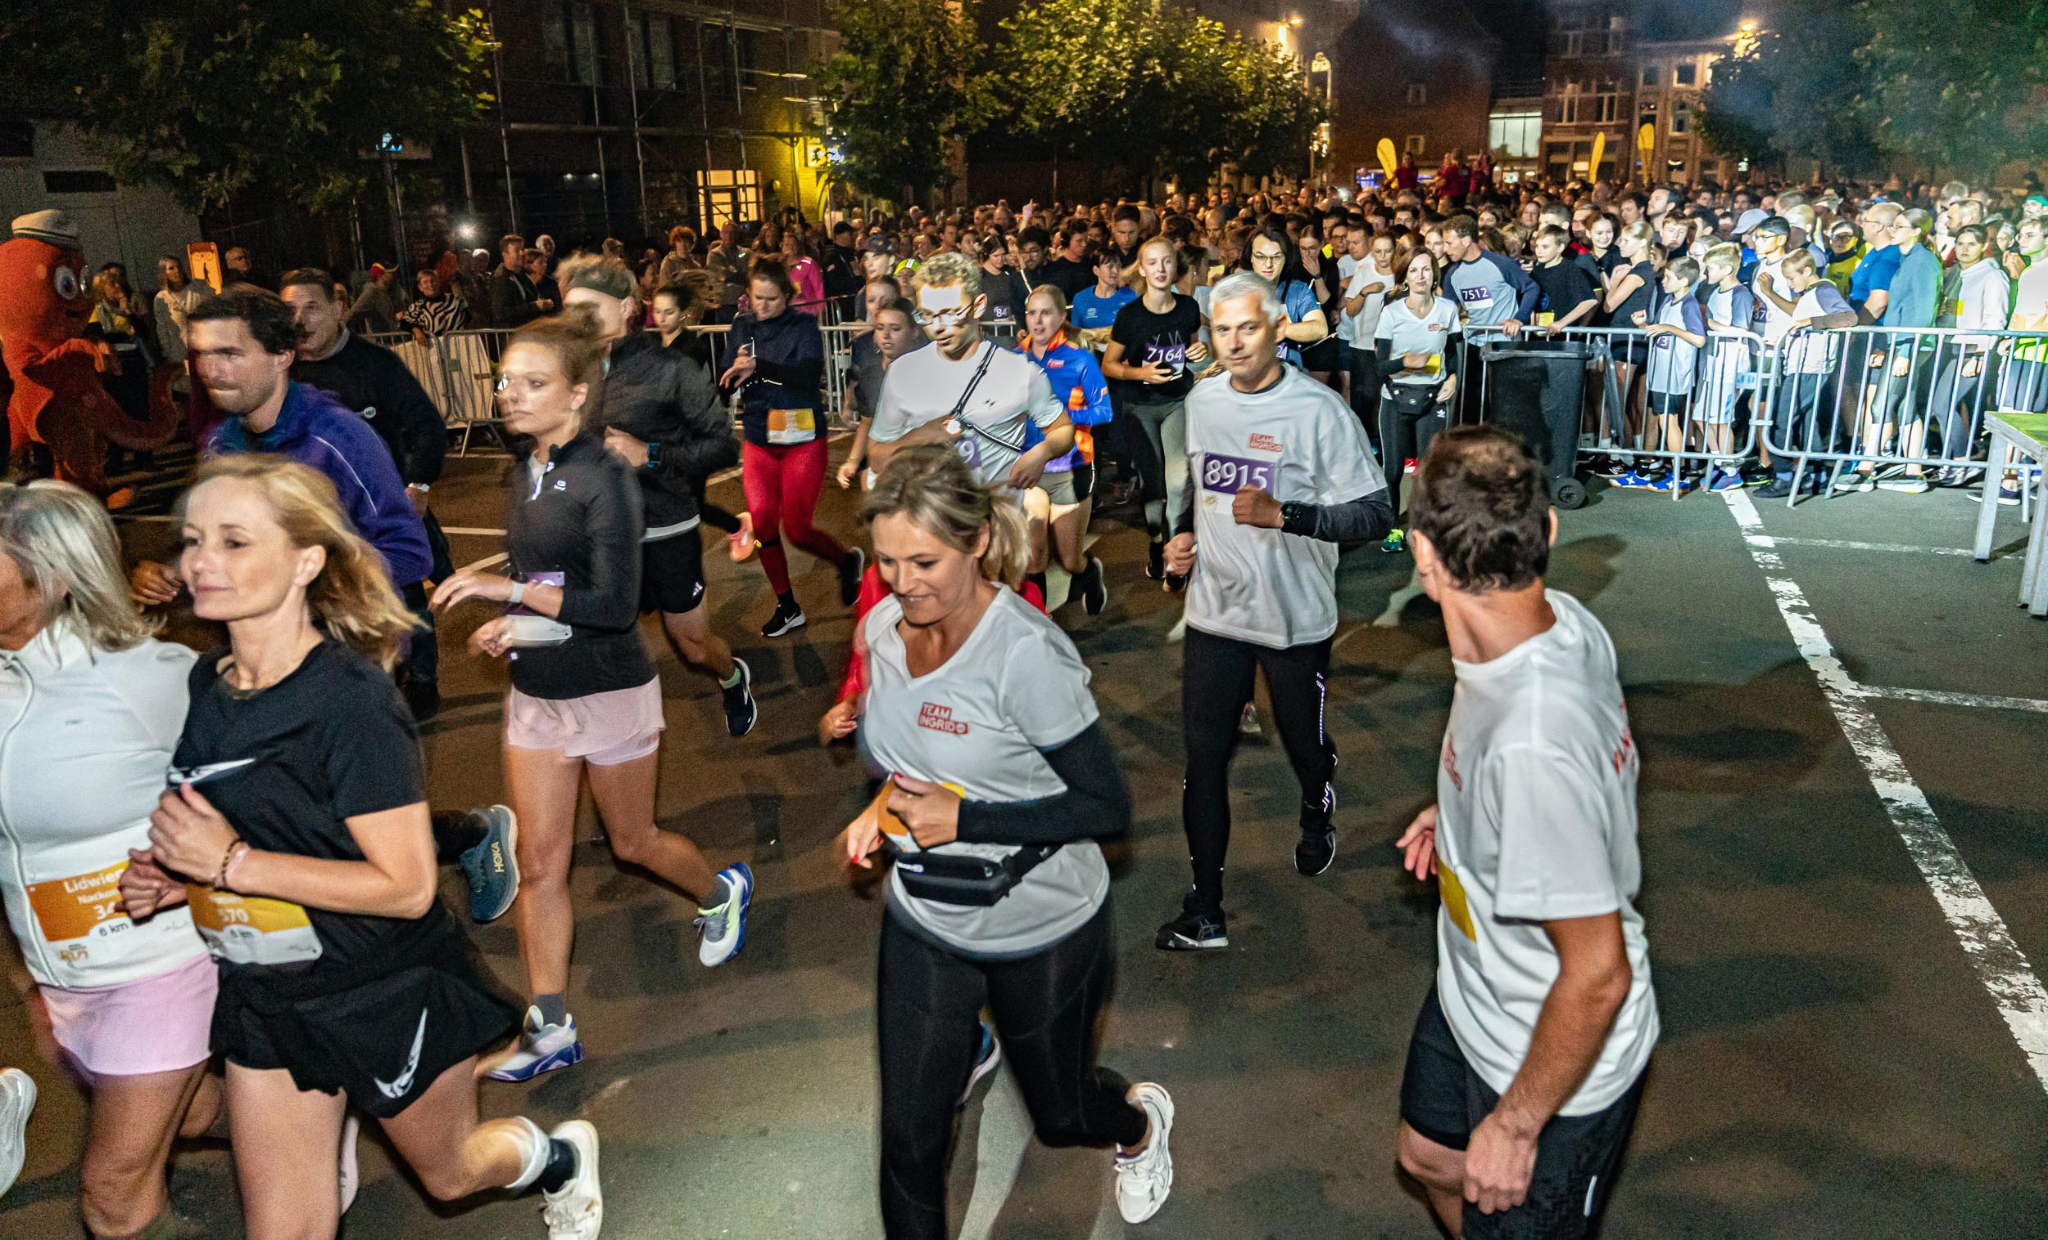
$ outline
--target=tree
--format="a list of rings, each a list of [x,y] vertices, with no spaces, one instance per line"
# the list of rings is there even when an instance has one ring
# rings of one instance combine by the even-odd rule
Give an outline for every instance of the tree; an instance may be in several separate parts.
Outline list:
[[[1869,104],[1880,143],[1916,161],[1986,179],[2013,158],[2038,157],[2048,146],[2048,110],[2041,98],[2048,85],[2048,10],[2041,4],[1994,0],[1867,0],[1868,35],[1856,57],[1867,76]]]
[[[245,0],[187,0],[179,5],[137,6],[102,0],[69,0],[63,5],[15,6],[0,21],[0,41],[12,56],[13,80],[30,92],[11,101],[16,111],[77,123],[120,181],[160,184],[193,211],[221,205],[257,185],[312,213],[343,204],[366,184],[377,165],[366,157],[387,133],[414,144],[427,143],[474,123],[488,104],[486,59],[493,48],[484,18],[474,10],[451,16],[432,0],[296,0],[286,5]]]
[[[1863,6],[1846,0],[1816,0],[1801,6],[1799,22],[1787,29],[1762,32],[1753,49],[1717,64],[1703,99],[1703,130],[1709,141],[1723,150],[1758,161],[1780,163],[1787,158],[1810,158],[1828,169],[1856,173],[1872,171],[1884,161],[1871,127],[1866,74],[1855,57],[1868,32]]]
[[[1306,91],[1299,65],[1279,47],[1236,35],[1219,23],[1171,3],[1148,0],[1050,0],[1025,8],[1001,24],[1008,37],[996,61],[1005,67],[1005,95],[1014,102],[1013,123],[1067,151],[1108,158],[1162,178],[1200,182],[1227,162],[1252,175],[1298,171],[1325,112],[1323,101]]]
[[[828,110],[828,135],[843,152],[846,176],[871,191],[905,191],[906,200],[947,180],[951,144],[977,130],[994,112],[994,92],[982,62],[985,51],[976,33],[974,0],[842,0],[833,7],[840,34],[839,51],[821,68],[817,79]]]

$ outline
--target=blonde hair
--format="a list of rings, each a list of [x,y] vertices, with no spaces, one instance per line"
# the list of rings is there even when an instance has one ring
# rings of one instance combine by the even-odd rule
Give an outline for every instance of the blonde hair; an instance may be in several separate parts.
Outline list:
[[[195,485],[179,500],[180,518],[197,488],[217,479],[246,481],[259,491],[295,549],[321,547],[326,562],[305,591],[316,625],[328,636],[390,670],[401,655],[407,635],[418,624],[393,587],[378,550],[352,530],[331,480],[316,470],[273,454],[237,454],[214,458],[201,467]]]
[[[1176,284],[1187,272],[1185,258],[1176,244],[1163,234],[1155,234],[1137,247],[1130,265],[1121,270],[1119,283],[1142,295],[1147,288],[1142,269],[1144,256],[1147,249],[1160,245],[1168,247],[1174,259],[1172,283]]]
[[[142,615],[130,595],[113,521],[97,500],[74,485],[54,480],[40,480],[22,484],[0,481],[0,551],[15,562],[26,585],[38,593],[40,628],[51,628],[62,622],[74,623],[93,648],[110,652],[129,649],[152,637],[158,624]]]
[[[989,487],[977,479],[952,446],[929,443],[893,453],[860,507],[863,520],[870,523],[884,515],[901,515],[957,551],[971,553],[984,529],[990,534],[988,544],[979,564],[984,578],[1015,588],[1022,584],[1030,559],[1028,524],[1020,505],[997,500]]]
[[[1721,265],[1733,270],[1739,270],[1741,263],[1741,252],[1740,247],[1731,242],[1722,242],[1714,245],[1707,250],[1701,261],[1702,267],[1709,264]]]
[[[603,352],[601,333],[594,314],[588,307],[572,307],[557,315],[532,320],[512,333],[506,344],[506,351],[517,345],[531,345],[551,351],[571,387],[594,384],[600,377]],[[586,417],[594,412],[597,395],[594,387],[581,409],[571,412],[580,431]]]
[[[913,290],[928,287],[961,287],[966,300],[971,301],[981,293],[981,271],[978,263],[958,252],[949,251],[935,254],[921,262],[912,272]]]

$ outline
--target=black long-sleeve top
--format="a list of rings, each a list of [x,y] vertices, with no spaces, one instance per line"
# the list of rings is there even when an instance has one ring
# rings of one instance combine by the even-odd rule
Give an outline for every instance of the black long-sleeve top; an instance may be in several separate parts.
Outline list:
[[[815,316],[788,308],[773,318],[762,320],[751,314],[740,314],[734,321],[719,368],[721,376],[737,361],[741,349],[751,344],[757,367],[742,389],[742,424],[746,442],[768,447],[768,410],[812,409],[818,432],[822,436],[824,411],[821,386],[824,370],[823,338]]]
[[[448,438],[443,416],[411,372],[394,352],[352,334],[327,358],[294,361],[289,375],[295,381],[334,394],[346,407],[361,415],[385,442],[405,484],[438,482],[443,470]]]
[[[1099,722],[1092,722],[1082,732],[1056,748],[1039,751],[1067,788],[1065,792],[1036,800],[1012,802],[962,801],[956,835],[963,842],[1022,846],[1061,843],[1115,836],[1128,829],[1133,811],[1131,792]]]
[[[687,522],[698,515],[697,489],[707,476],[738,461],[738,449],[726,419],[723,403],[707,369],[683,350],[662,347],[658,334],[638,333],[613,344],[599,404],[598,423],[660,447],[648,466],[633,470],[644,495],[644,519],[647,529],[658,530]]]
[[[509,671],[513,687],[534,698],[565,699],[642,686],[655,676],[638,630],[643,531],[641,490],[625,463],[604,448],[600,430],[593,426],[558,448],[538,469],[534,457],[523,458],[511,471],[512,504],[507,526],[507,546],[513,579],[531,581],[541,574],[558,574],[563,600],[557,619],[572,628],[572,637],[561,645],[524,647],[514,650]]]

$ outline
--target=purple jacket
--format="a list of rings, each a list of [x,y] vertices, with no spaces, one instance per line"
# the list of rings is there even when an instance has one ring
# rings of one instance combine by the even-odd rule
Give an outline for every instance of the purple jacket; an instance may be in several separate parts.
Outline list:
[[[356,531],[382,555],[394,586],[401,589],[429,578],[433,561],[423,521],[410,502],[388,447],[365,420],[319,389],[291,381],[275,424],[264,434],[252,435],[236,417],[217,423],[206,444],[206,454],[275,453],[319,471],[334,484],[344,509]]]

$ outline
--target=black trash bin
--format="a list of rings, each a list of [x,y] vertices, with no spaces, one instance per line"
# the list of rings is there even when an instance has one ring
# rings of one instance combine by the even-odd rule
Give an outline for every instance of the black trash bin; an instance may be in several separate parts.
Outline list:
[[[1485,367],[1485,420],[1519,433],[1544,462],[1549,476],[1553,503],[1559,508],[1573,509],[1583,505],[1587,494],[1575,475],[1582,403],[1588,361],[1595,355],[1589,345],[1578,341],[1526,340],[1488,344],[1480,353]]]

